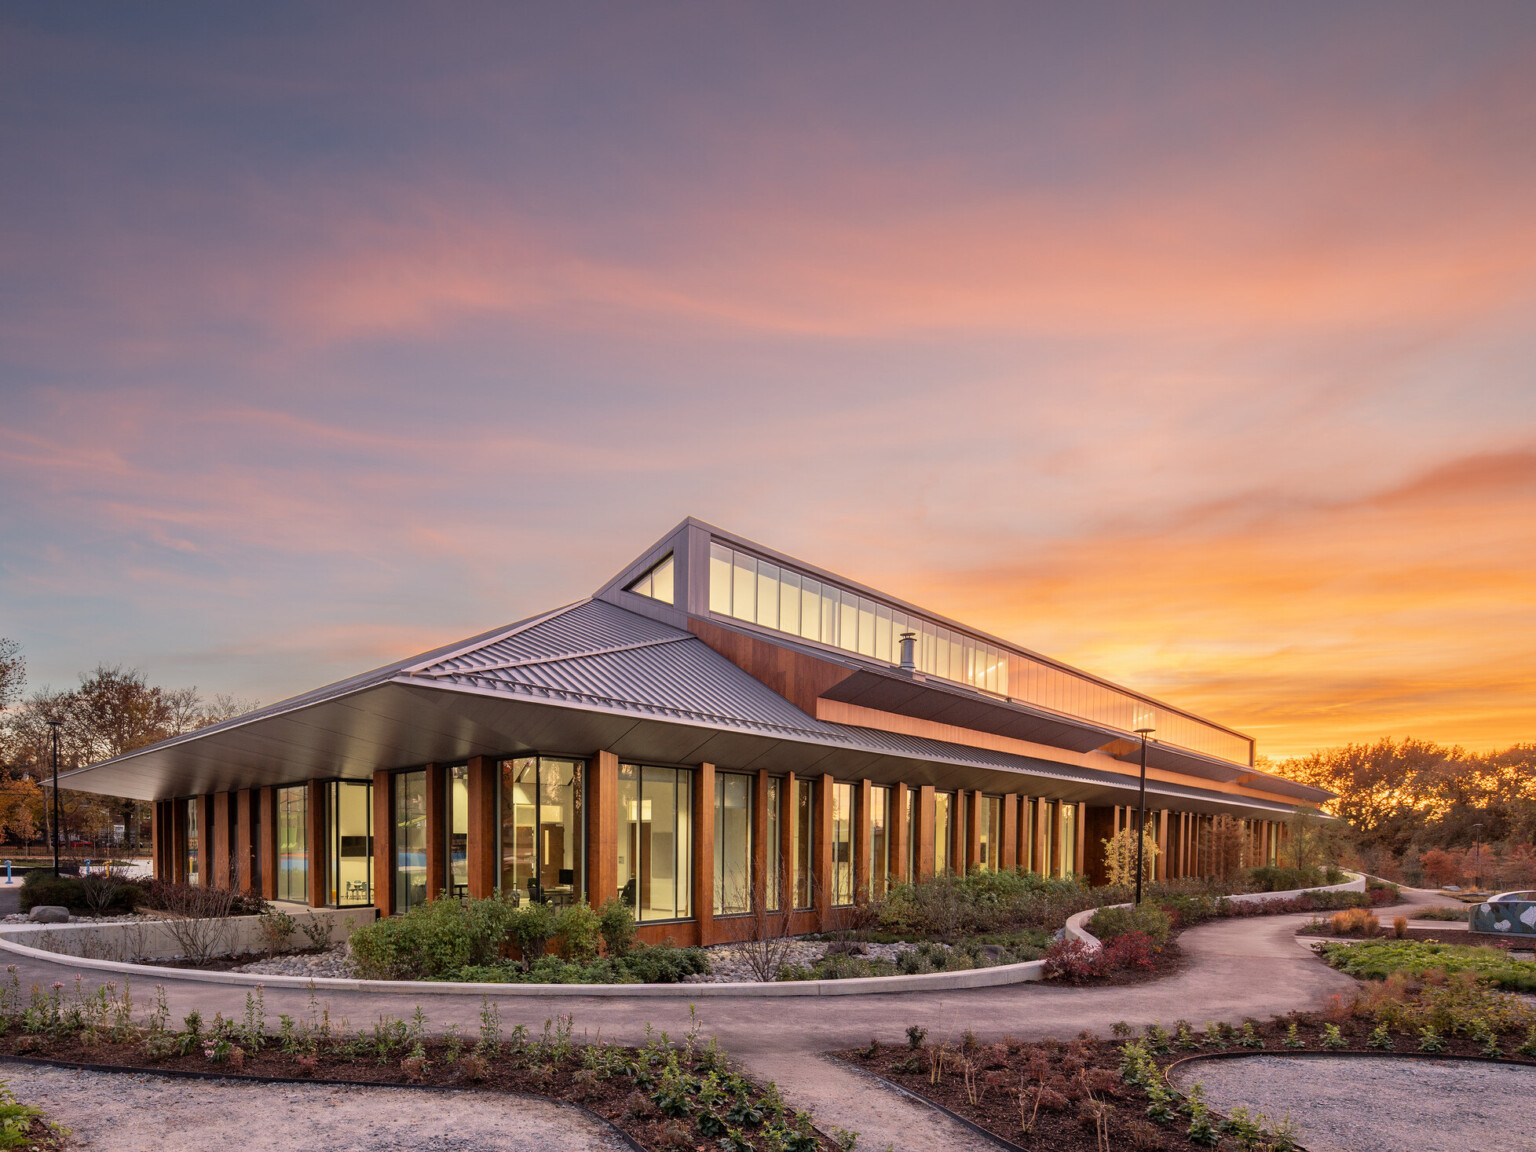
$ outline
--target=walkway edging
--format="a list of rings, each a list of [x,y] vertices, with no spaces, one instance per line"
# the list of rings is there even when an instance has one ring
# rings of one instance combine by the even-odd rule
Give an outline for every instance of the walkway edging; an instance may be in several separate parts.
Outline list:
[[[759,998],[868,995],[921,991],[950,991],[993,987],[1044,980],[1044,960],[953,972],[827,980],[709,984],[546,984],[368,980],[349,978],[294,976],[205,971],[75,957],[23,945],[0,930],[0,950],[65,967],[105,971],[148,980],[184,980],[223,985],[305,988],[339,991],[406,992],[413,996],[462,995],[509,997],[583,996],[601,998],[693,1000],[742,997]],[[1309,891],[1363,891],[1366,881],[1358,873],[1353,880],[1339,885],[1286,892],[1248,894],[1225,897],[1235,901],[1283,899]],[[1069,917],[1063,931],[1096,950],[1103,945],[1083,926],[1099,909],[1094,907]]]

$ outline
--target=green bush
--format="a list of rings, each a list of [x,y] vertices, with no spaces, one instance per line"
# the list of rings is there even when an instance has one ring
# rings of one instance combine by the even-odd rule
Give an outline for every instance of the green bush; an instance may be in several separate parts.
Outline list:
[[[583,901],[561,908],[555,918],[554,927],[558,942],[558,955],[563,960],[576,963],[589,963],[597,958],[601,939],[601,918]]]
[[[548,941],[556,932],[556,909],[547,903],[537,902],[527,902],[513,911],[508,919],[508,931],[520,950],[525,961],[532,961],[544,955]]]
[[[616,958],[625,956],[635,947],[637,935],[633,910],[626,904],[615,898],[607,901],[598,910],[598,915],[601,935],[608,955]]]
[[[543,956],[529,962],[504,961],[496,964],[467,966],[436,976],[431,979],[470,982],[501,983],[598,984],[681,983],[686,975],[708,973],[707,960],[702,948],[678,948],[664,944],[638,948],[622,958],[601,958],[588,963],[574,963],[555,956]]]
[[[1264,892],[1281,892],[1319,887],[1329,882],[1325,870],[1318,866],[1298,867],[1259,866],[1250,870],[1250,886],[1252,890]]]
[[[25,913],[34,907],[47,905],[64,907],[73,913],[110,912],[131,912],[139,905],[144,889],[131,881],[117,881],[95,876],[87,878],[68,876],[55,877],[49,870],[35,869],[25,873],[19,894],[20,910]],[[100,890],[95,902],[87,888],[93,883],[111,886]]]
[[[695,947],[678,948],[668,944],[647,946],[642,944],[623,957],[621,962],[626,970],[643,983],[681,983],[686,975],[707,974],[709,970],[707,956],[703,949]]]
[[[461,901],[442,899],[422,904],[401,916],[381,920],[354,930],[349,939],[355,966],[362,977],[382,979],[432,979],[467,966],[493,965],[500,960],[515,917],[520,911],[510,900],[494,897]]]
[[[1087,930],[1105,943],[1133,932],[1142,932],[1158,947],[1165,945],[1172,930],[1172,921],[1169,914],[1155,904],[1145,903],[1139,905],[1101,908],[1088,922]]]

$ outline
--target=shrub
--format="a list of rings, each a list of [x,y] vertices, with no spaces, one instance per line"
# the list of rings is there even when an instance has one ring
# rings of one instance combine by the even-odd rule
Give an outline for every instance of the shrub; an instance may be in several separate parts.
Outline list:
[[[1280,867],[1267,865],[1250,869],[1250,886],[1256,891],[1277,892],[1304,889],[1322,886],[1326,881],[1326,875],[1323,869],[1317,866],[1303,867]]]
[[[293,916],[279,909],[272,909],[259,915],[257,926],[258,935],[270,957],[285,946],[298,925]]]
[[[647,983],[681,983],[686,975],[707,974],[709,970],[707,956],[704,950],[696,947],[678,948],[668,944],[637,947],[622,958],[622,967],[640,981]]]
[[[551,905],[540,902],[529,902],[513,910],[507,920],[508,930],[519,948],[525,961],[532,961],[544,955],[547,943],[556,931],[556,911]]]
[[[1408,925],[1407,917],[1399,916],[1393,919],[1392,924],[1394,937],[1401,939],[1406,938],[1406,933]]]
[[[1346,935],[1357,932],[1369,937],[1377,936],[1380,931],[1380,924],[1375,915],[1363,909],[1356,908],[1343,911],[1334,914],[1329,921],[1332,932],[1337,935]]]
[[[606,951],[610,957],[624,957],[635,947],[637,934],[633,910],[626,904],[615,898],[607,901],[598,909],[599,927]]]
[[[587,963],[597,958],[601,936],[601,922],[598,915],[584,901],[561,908],[554,920],[554,929],[559,941],[558,952],[561,959],[578,963]]]
[[[1432,971],[1449,975],[1470,971],[1495,986],[1518,992],[1536,991],[1536,962],[1512,959],[1501,949],[1443,944],[1433,941],[1399,940],[1375,940],[1351,944],[1330,942],[1320,945],[1321,954],[1330,965],[1349,975],[1380,980],[1398,972],[1422,979]]]
[[[399,979],[441,978],[444,974],[468,966],[493,965],[500,960],[517,908],[510,900],[495,897],[483,899],[429,901],[398,917],[381,920],[354,930],[349,940],[355,965],[364,978]]]
[[[1044,957],[1044,975],[1046,979],[1062,979],[1077,983],[1102,975],[1104,971],[1100,951],[1091,950],[1084,942],[1073,937],[1064,936],[1052,942]]]
[[[1162,908],[1149,903],[1133,906],[1101,908],[1088,922],[1088,930],[1102,941],[1108,942],[1129,933],[1142,933],[1153,944],[1159,947],[1165,944],[1172,929],[1172,919]]]
[[[152,879],[138,885],[141,892],[140,903],[145,907],[181,916],[195,916],[205,914],[197,910],[209,906],[210,900],[216,901],[221,915],[234,916],[259,915],[270,906],[259,894],[211,886],[195,885]],[[210,897],[209,893],[221,893],[219,897]]]
[[[1147,969],[1153,967],[1159,949],[1144,931],[1131,931],[1119,935],[1105,945],[1100,956],[1100,964],[1105,970],[1138,968]]]

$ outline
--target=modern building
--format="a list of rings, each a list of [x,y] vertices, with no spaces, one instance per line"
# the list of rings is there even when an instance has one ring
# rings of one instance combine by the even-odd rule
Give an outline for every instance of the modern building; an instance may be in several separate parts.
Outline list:
[[[1152,729],[1146,749],[1148,822],[1162,848],[1156,867],[1166,877],[1209,874],[1209,825],[1223,815],[1240,820],[1251,861],[1273,860],[1286,816],[1331,794],[1255,769],[1253,740],[1238,732],[689,518],[587,599],[63,776],[63,786],[154,801],[154,865],[160,877],[259,890],[269,898],[397,913],[440,895],[518,893],[520,898],[631,902],[647,938],[706,943],[735,936],[765,912],[791,916],[794,932],[835,926],[862,897],[894,881],[983,867],[1103,877],[1103,841],[1134,818],[1142,750],[1138,729]]]

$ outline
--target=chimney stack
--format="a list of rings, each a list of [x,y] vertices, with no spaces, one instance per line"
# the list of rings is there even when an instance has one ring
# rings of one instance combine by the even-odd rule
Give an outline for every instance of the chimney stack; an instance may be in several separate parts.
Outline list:
[[[915,672],[915,647],[916,633],[911,631],[901,633],[900,642],[900,668],[906,671]]]

